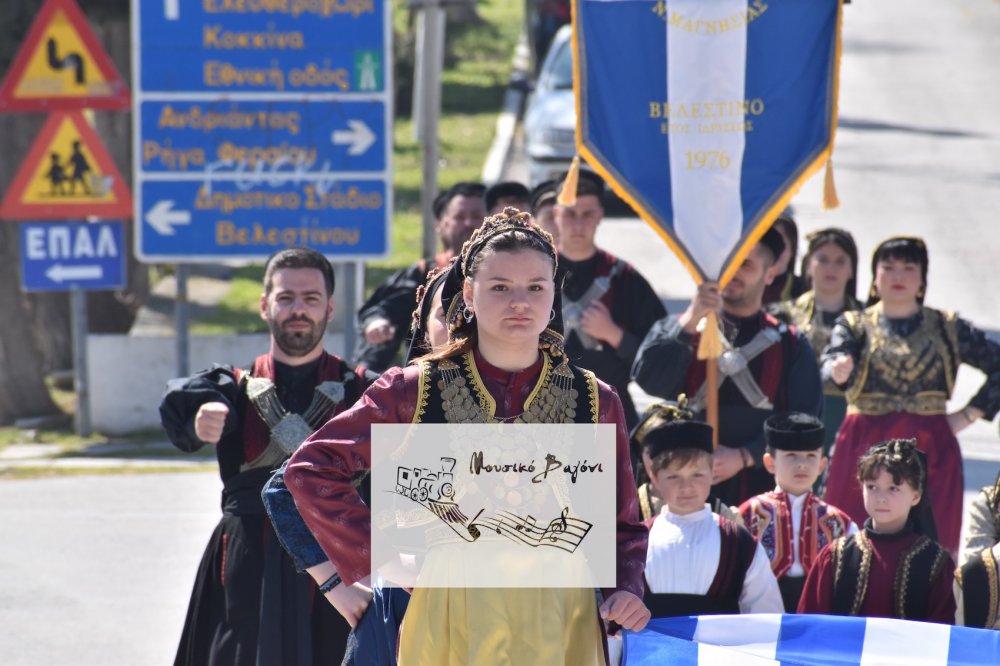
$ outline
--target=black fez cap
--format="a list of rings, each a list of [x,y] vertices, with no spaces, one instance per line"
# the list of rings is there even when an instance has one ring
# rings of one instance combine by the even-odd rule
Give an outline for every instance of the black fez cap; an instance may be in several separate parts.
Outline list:
[[[516,181],[503,181],[493,185],[486,190],[485,197],[485,204],[487,211],[492,210],[499,200],[505,198],[514,198],[524,201],[529,201],[530,197],[530,192],[524,184]]]
[[[578,178],[576,196],[594,195],[603,203],[606,190],[604,180],[597,174],[592,171],[580,168]],[[557,178],[557,190],[561,188],[566,179],[569,172],[563,172]]]
[[[559,182],[555,180],[547,180],[539,184],[531,191],[530,195],[531,211],[532,215],[536,215],[539,209],[545,205],[550,205],[555,204],[559,189]]]
[[[825,428],[820,420],[810,415],[798,412],[771,415],[765,422],[764,427],[766,445],[771,448],[789,451],[813,451],[823,447]]]
[[[694,449],[701,450],[707,453],[713,453],[713,428],[705,422],[689,420],[675,420],[654,426],[646,431],[643,440],[644,447],[651,458],[666,452],[681,449]]]
[[[761,238],[759,242],[766,246],[773,254],[775,260],[781,255],[785,248],[785,242],[780,232],[772,225]]]

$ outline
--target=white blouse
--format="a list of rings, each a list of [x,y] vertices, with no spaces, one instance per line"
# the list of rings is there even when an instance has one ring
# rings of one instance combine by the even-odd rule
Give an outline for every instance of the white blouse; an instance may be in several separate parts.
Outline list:
[[[647,583],[652,593],[670,593],[704,595],[709,589],[719,567],[721,548],[721,538],[718,515],[714,514],[707,504],[701,511],[685,515],[673,514],[665,505],[654,521],[649,536],[645,573]],[[763,548],[757,543],[753,561],[747,571],[739,601],[740,613],[784,613],[784,607],[778,586]]]

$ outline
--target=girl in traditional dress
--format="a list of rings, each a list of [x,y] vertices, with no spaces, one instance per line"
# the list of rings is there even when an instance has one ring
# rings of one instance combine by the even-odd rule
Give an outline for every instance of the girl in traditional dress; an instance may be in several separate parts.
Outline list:
[[[552,423],[616,423],[616,479],[617,587],[604,590],[600,607],[593,589],[487,589],[415,588],[400,635],[399,664],[605,664],[607,657],[603,628],[612,622],[630,630],[641,630],[650,615],[640,600],[647,534],[639,519],[621,403],[613,391],[590,373],[570,365],[560,349],[558,292],[554,282],[556,253],[550,236],[531,223],[529,215],[510,209],[488,219],[466,244],[449,277],[462,283],[462,293],[449,306],[450,343],[411,366],[389,370],[368,390],[357,407],[331,421],[301,447],[287,466],[286,481],[305,520],[344,581],[332,588],[335,605],[352,624],[363,613],[372,596],[364,581],[370,573],[370,514],[351,484],[352,475],[371,466],[371,425],[378,423],[485,423],[506,421]]]
[[[923,240],[912,237],[892,237],[878,246],[871,262],[874,278],[865,311],[847,313],[837,321],[823,359],[823,375],[845,390],[848,410],[835,442],[824,499],[846,511],[859,524],[866,517],[855,470],[859,457],[871,443],[896,438],[914,438],[928,459],[927,493],[938,529],[939,540],[954,556],[958,551],[963,501],[963,475],[961,453],[955,435],[979,418],[992,420],[1000,407],[1000,347],[969,323],[950,312],[933,309],[922,305],[927,286],[928,254]],[[963,409],[949,414],[946,409],[960,363],[972,365],[988,375],[985,384]]]
[[[927,469],[913,439],[895,439],[873,445],[855,465],[856,477],[863,486],[863,503],[868,516],[862,532],[838,537],[819,552],[807,576],[797,612],[876,617],[883,617],[954,624],[956,606],[952,590],[954,562],[945,549],[933,539],[934,527],[926,515],[924,494]]]
[[[773,305],[767,309],[776,316],[798,327],[808,338],[819,360],[829,342],[834,323],[838,317],[846,311],[860,310],[863,306],[856,300],[856,279],[858,255],[854,240],[850,232],[837,228],[826,228],[809,234],[807,252],[802,262],[802,274],[808,291],[797,298]],[[825,437],[823,455],[827,455],[846,412],[846,402],[843,392],[828,380],[824,382],[823,420]]]

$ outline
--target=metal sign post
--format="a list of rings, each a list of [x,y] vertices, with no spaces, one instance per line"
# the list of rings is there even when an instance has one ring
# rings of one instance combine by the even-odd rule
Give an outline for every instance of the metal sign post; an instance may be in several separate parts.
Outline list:
[[[433,202],[439,188],[438,177],[439,152],[438,133],[441,105],[441,73],[443,64],[446,12],[437,4],[427,4],[421,10],[422,44],[418,44],[420,57],[420,77],[419,136],[421,141],[423,162],[421,205],[423,228],[423,255],[430,263],[437,252],[437,240]]]
[[[101,290],[121,288],[126,284],[123,222],[116,221],[96,223],[74,222],[23,223],[20,228],[20,252],[22,264],[22,287],[24,291],[70,291],[70,297],[74,376],[74,383],[77,396],[76,431],[80,436],[89,436],[91,432],[90,405],[90,389],[87,359],[87,331],[86,290]]]
[[[71,313],[71,325],[73,346],[74,380],[74,386],[77,398],[77,406],[75,416],[75,426],[77,434],[83,437],[91,436],[90,390],[88,374],[86,342],[88,327],[85,292],[77,286],[73,286],[70,291]]]

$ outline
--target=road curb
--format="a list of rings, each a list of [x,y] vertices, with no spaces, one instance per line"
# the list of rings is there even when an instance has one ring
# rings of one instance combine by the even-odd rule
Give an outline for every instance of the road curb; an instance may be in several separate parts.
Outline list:
[[[487,185],[493,185],[501,179],[514,137],[517,125],[526,96],[530,56],[526,37],[523,33],[515,50],[512,63],[513,69],[504,99],[503,107],[497,119],[494,139],[483,165],[481,180]]]

